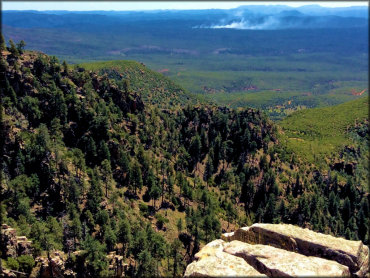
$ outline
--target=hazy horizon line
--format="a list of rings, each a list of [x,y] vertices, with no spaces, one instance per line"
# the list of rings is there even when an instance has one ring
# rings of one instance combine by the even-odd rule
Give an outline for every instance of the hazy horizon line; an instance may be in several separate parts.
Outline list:
[[[130,2],[126,1],[107,2],[101,1],[92,2],[66,1],[32,1],[28,2],[18,1],[2,1],[2,11],[65,11],[76,12],[99,11],[114,11],[118,12],[129,11],[151,11],[202,10],[220,10],[234,9],[243,6],[287,6],[293,8],[298,8],[306,6],[318,6],[324,8],[342,8],[365,7],[369,7],[369,3],[366,1],[347,1],[343,2],[329,1],[323,1],[319,2],[307,1],[288,2],[284,1],[279,2],[261,1],[243,1],[208,2],[200,1],[196,2],[184,1],[169,1],[165,2],[143,1]],[[106,9],[107,5],[111,8]],[[142,6],[145,2],[145,7]]]

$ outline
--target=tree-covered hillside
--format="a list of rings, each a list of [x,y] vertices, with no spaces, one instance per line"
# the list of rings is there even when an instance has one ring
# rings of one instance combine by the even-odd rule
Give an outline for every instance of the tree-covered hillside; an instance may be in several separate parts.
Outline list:
[[[204,243],[219,237],[220,233],[256,222],[292,223],[318,231],[368,242],[369,199],[355,176],[348,175],[346,181],[338,180],[336,169],[328,174],[313,165],[308,165],[278,141],[278,128],[261,111],[253,109],[236,110],[210,105],[187,105],[164,109],[142,100],[140,92],[128,85],[136,83],[127,76],[119,82],[81,67],[73,67],[52,57],[37,52],[23,51],[24,45],[11,42],[7,50],[2,43],[0,67],[3,145],[1,191],[1,220],[32,241],[33,251],[27,258],[30,268],[24,268],[24,257],[8,257],[2,252],[2,261],[6,268],[30,271],[39,256],[47,256],[53,250],[63,251],[68,257],[66,268],[77,273],[77,277],[114,276],[107,257],[109,252],[116,251],[127,265],[126,276],[182,276],[185,266]],[[170,104],[176,92],[171,92],[163,100]]]
[[[358,175],[358,179],[362,181],[363,187],[367,189],[368,181],[368,163],[369,159],[368,132],[369,100],[368,95],[364,97],[335,106],[298,111],[287,117],[280,124],[284,134],[282,138],[289,149],[294,152],[307,162],[314,163],[324,168],[335,167],[345,176],[355,168]]]
[[[144,64],[133,61],[108,61],[106,62],[85,63],[80,65],[87,70],[91,70],[96,71],[101,74],[105,74],[110,78],[115,80],[119,85],[124,79],[125,84],[122,86],[128,86],[134,91],[140,94],[144,102],[145,102],[155,105],[159,108],[173,108],[178,105],[195,104],[199,102],[196,97],[184,89],[162,74],[148,69]]]

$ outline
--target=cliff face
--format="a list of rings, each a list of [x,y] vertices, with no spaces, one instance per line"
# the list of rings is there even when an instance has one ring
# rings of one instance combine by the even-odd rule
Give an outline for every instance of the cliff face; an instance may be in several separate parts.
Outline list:
[[[250,227],[244,227],[232,233],[224,234],[222,238],[209,243],[195,256],[196,260],[187,267],[184,277],[201,276],[252,276],[265,275],[269,277],[294,276],[346,276],[365,277],[369,271],[369,248],[360,241],[351,241],[315,232],[292,225],[284,224],[255,224]]]

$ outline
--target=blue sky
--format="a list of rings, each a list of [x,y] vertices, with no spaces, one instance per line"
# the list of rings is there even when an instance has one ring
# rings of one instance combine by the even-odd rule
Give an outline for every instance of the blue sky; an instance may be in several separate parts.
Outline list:
[[[81,2],[61,1],[34,1],[22,2],[2,1],[2,10],[71,10],[76,11],[99,10],[144,10],[167,9],[209,9],[215,8],[228,9],[237,7],[243,5],[251,5],[278,4],[296,7],[305,5],[316,4],[327,7],[337,7],[360,6],[368,6],[368,1],[348,1],[344,2],[328,1],[321,1],[311,2],[307,1],[301,2],[287,2],[281,1],[267,2],[257,1],[259,2],[249,1],[223,1],[214,2],[202,1],[168,1],[164,2],[150,1],[137,1],[133,2],[129,1],[114,1],[116,2],[104,1]]]

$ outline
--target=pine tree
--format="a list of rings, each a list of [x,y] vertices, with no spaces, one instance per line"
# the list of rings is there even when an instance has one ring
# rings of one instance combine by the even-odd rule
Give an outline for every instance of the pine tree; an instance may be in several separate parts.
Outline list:
[[[276,202],[275,195],[271,193],[270,192],[269,197],[267,203],[265,212],[264,217],[264,222],[269,223],[273,223],[275,222],[276,212]]]
[[[89,235],[88,234],[86,239],[82,244],[83,248],[86,252],[87,256],[86,258],[87,264],[87,271],[90,276],[103,276],[103,274],[107,272],[108,268],[108,263],[106,257],[105,251],[106,249],[105,245],[104,245],[100,243]]]
[[[156,203],[155,203],[158,198],[160,197],[161,193],[161,189],[156,185],[154,185],[151,189],[150,193],[149,194],[151,198],[153,201],[153,206],[155,210],[156,207]]]
[[[204,212],[206,209],[207,204],[208,206],[209,200],[208,195],[206,190],[203,190],[201,197],[201,201],[203,204],[203,208]]]
[[[207,182],[207,187],[208,185],[208,181],[211,177],[213,175],[214,169],[213,167],[214,163],[211,157],[209,156],[207,161],[204,175],[203,179]]]
[[[101,164],[101,172],[103,180],[103,182],[105,185],[105,197],[108,198],[108,191],[112,189],[112,182],[114,181],[113,179],[111,167],[110,162],[108,159],[104,159]]]
[[[131,179],[130,183],[133,187],[136,195],[137,189],[141,190],[143,185],[142,173],[139,163],[136,161],[134,161],[132,166],[130,168],[132,169],[131,174]]]
[[[153,275],[154,263],[154,261],[149,251],[145,249],[138,254],[137,263],[138,261],[138,266],[136,274],[137,277],[148,277],[152,275]]]
[[[287,217],[287,209],[285,205],[285,201],[281,199],[278,211],[278,213],[282,222],[285,223],[286,223]]]
[[[119,165],[124,173],[128,173],[130,169],[130,164],[129,157],[126,152],[125,152],[121,150],[120,153],[120,158],[118,162]]]
[[[345,235],[344,233],[346,239],[347,239],[351,240],[352,238],[352,233],[349,228],[348,226],[345,231]]]
[[[135,260],[137,260],[139,256],[140,253],[144,250],[148,249],[148,240],[147,233],[145,229],[141,229],[136,232],[130,252],[134,256]]]
[[[85,171],[86,166],[84,156],[81,150],[77,148],[76,148],[72,150],[73,154],[73,162],[75,166],[76,170],[76,175],[80,178],[83,171]]]
[[[106,160],[110,161],[110,152],[107,143],[103,140],[101,140],[99,146],[98,156],[100,161]]]
[[[179,218],[176,225],[178,230],[178,233],[181,233],[183,229],[183,223],[181,218]]]
[[[63,73],[61,73],[65,76],[69,76],[68,75],[69,68],[67,63],[65,62],[67,61],[63,61],[62,65],[63,67]]]
[[[93,138],[89,136],[86,140],[87,140],[86,149],[86,157],[88,162],[90,166],[95,165],[97,156],[97,151],[95,142]]]
[[[369,222],[365,215],[363,208],[361,208],[358,213],[357,215],[358,221],[357,220],[358,226],[358,233],[359,239],[365,242],[366,238],[366,237],[368,234],[368,226]]]
[[[82,228],[80,220],[77,214],[75,214],[72,220],[72,224],[71,224],[70,228],[72,232],[73,241],[74,249],[76,249],[76,240],[80,240],[82,235]]]
[[[2,51],[6,50],[6,45],[4,37],[2,33],[0,35],[0,51]]]
[[[162,259],[164,258],[165,254],[166,247],[166,243],[164,239],[161,234],[153,232],[153,235],[148,234],[148,238],[150,235],[150,241],[149,245],[150,245],[149,249],[152,257],[153,257],[156,268],[155,266],[156,271],[155,275],[159,277],[160,272],[159,271],[159,267]]]
[[[255,216],[255,221],[256,223],[260,223],[264,222],[264,211],[262,207],[260,206],[262,205],[260,205],[257,210]]]
[[[351,216],[351,205],[350,201],[348,197],[346,197],[346,199],[344,201],[342,211],[342,216],[345,226],[349,225],[348,224],[348,222]]]
[[[19,54],[23,54],[24,52],[24,48],[26,45],[26,43],[22,40],[18,43],[17,44],[17,50]]]
[[[348,223],[348,227],[350,230],[352,235],[352,239],[354,240],[358,240],[358,227],[356,222],[356,218],[353,216],[349,219]]]
[[[105,228],[104,236],[105,240],[105,243],[107,247],[107,250],[110,251],[114,250],[114,248],[117,242],[117,238],[116,234],[109,225],[106,225]]]
[[[332,190],[329,195],[329,203],[328,208],[331,215],[335,217],[339,214],[339,207],[340,205],[336,195]]]
[[[245,207],[248,211],[252,206],[256,191],[255,187],[252,181],[250,179],[247,183],[242,186],[241,201],[245,203]]]
[[[361,207],[364,213],[365,217],[365,218],[369,218],[370,216],[370,212],[368,199],[366,198],[365,197],[361,203]]]
[[[119,220],[118,228],[118,232],[117,237],[118,241],[122,243],[123,244],[122,253],[123,254],[127,257],[128,257],[130,248],[132,243],[131,227],[129,222],[126,218]]]
[[[89,210],[94,214],[98,212],[103,195],[103,192],[101,186],[101,182],[98,177],[100,176],[96,167],[91,177],[91,181],[90,188],[87,194],[87,205]]]
[[[17,57],[19,56],[19,54],[18,50],[15,45],[12,39],[10,39],[9,42],[10,47],[9,48],[10,53],[14,56]]]
[[[212,233],[212,219],[210,215],[206,215],[203,222],[203,229],[205,233],[205,240],[207,243],[209,238],[211,231]]]
[[[233,203],[227,202],[226,205],[226,209],[225,207],[226,212],[228,225],[227,228],[229,228],[229,225],[232,220],[236,217],[236,212],[232,204]]]
[[[197,134],[196,136],[192,138],[189,150],[189,153],[193,159],[195,165],[198,162],[201,156],[201,150],[202,146],[201,145],[201,141],[199,135]]]
[[[180,275],[181,269],[182,256],[180,252],[181,248],[181,242],[176,238],[172,243],[170,248],[171,252],[171,256],[173,261],[173,267],[172,265],[173,273],[173,277],[177,277]]]
[[[295,197],[295,198],[302,193],[301,183],[300,182],[300,177],[298,173],[296,179],[296,180],[293,190],[293,197]]]

